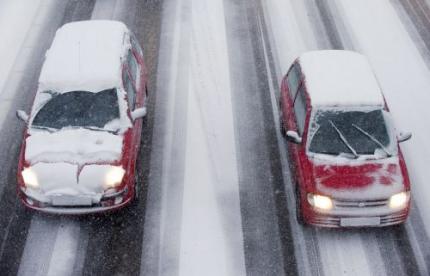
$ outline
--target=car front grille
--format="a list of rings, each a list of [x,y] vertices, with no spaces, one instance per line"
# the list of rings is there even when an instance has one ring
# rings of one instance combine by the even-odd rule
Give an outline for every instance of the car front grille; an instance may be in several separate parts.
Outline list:
[[[367,208],[384,207],[388,205],[388,200],[364,200],[360,201],[344,200],[340,200],[336,199],[335,201],[334,199],[334,206],[337,208],[341,209],[360,208]]]

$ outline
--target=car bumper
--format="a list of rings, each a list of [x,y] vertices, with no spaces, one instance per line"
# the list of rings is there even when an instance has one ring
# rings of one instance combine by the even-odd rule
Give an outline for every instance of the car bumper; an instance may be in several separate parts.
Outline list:
[[[408,213],[406,212],[400,212],[396,213],[378,216],[335,216],[316,214],[312,215],[305,219],[306,223],[316,226],[323,227],[335,228],[344,227],[381,227],[394,225],[403,223],[407,219]]]
[[[369,201],[363,206],[359,207],[351,201],[347,205],[335,201],[333,209],[328,211],[322,211],[314,208],[308,204],[303,210],[303,218],[305,223],[316,226],[323,227],[329,227],[333,228],[342,227],[382,227],[400,224],[406,221],[409,213],[410,203],[399,209],[389,209],[386,199],[380,201]]]
[[[113,211],[123,208],[127,205],[132,201],[133,197],[132,193],[130,193],[128,189],[126,189],[120,192],[102,197],[99,201],[90,205],[81,206],[79,205],[66,205],[68,206],[53,205],[52,202],[43,202],[31,196],[26,194],[22,189],[20,192],[20,197],[22,202],[27,208],[41,212],[49,214],[54,214],[79,215],[101,213]],[[121,197],[121,201],[117,201],[119,197]]]

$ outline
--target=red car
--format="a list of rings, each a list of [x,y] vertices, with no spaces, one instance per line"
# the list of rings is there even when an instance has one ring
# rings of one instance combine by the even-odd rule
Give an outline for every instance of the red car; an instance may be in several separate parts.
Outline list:
[[[66,214],[79,214],[101,212],[122,207],[131,201],[135,196],[138,185],[136,181],[136,161],[141,138],[142,120],[146,113],[145,103],[147,98],[146,71],[141,48],[133,35],[123,23],[112,21],[82,21],[66,24],[59,29],[48,52],[40,74],[38,89],[29,116],[23,111],[17,111],[17,116],[27,123],[20,153],[17,178],[19,195],[23,203],[29,208],[49,213]]]
[[[348,51],[327,50],[304,53],[294,63],[281,83],[280,110],[280,121],[282,134],[288,139],[288,148],[295,186],[297,207],[296,212],[298,221],[313,225],[327,227],[386,226],[402,223],[406,220],[410,206],[410,183],[406,166],[399,143],[409,139],[411,134],[396,133],[389,111],[374,74],[366,58],[360,54]]]

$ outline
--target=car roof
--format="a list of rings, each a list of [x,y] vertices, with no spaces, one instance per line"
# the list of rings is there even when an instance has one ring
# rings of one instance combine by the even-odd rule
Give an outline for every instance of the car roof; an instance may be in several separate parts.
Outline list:
[[[79,90],[95,92],[110,88],[116,87],[120,84],[121,78],[121,58],[125,53],[128,48],[124,40],[128,29],[123,23],[117,21],[97,20],[92,21],[82,21],[69,23],[64,25],[57,31],[52,44],[46,55],[46,57],[39,80],[39,90],[50,90],[61,93]]]
[[[385,102],[376,78],[366,57],[361,54],[355,52],[342,50],[324,50],[308,52],[303,54],[298,58],[304,76],[308,94],[309,94],[312,106],[384,106]]]

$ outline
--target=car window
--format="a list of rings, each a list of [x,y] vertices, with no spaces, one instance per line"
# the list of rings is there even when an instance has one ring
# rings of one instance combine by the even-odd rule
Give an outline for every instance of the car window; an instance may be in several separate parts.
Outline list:
[[[66,127],[93,127],[104,128],[106,124],[119,117],[119,107],[116,89],[109,89],[95,93],[84,91],[74,91],[61,94],[57,94],[45,104],[35,116],[32,125],[35,127],[46,127],[56,129],[60,129]]]
[[[142,58],[143,56],[143,51],[137,39],[134,34],[131,34],[130,37],[131,44],[133,49],[135,49]]]
[[[128,101],[130,109],[133,110],[135,106],[135,98],[136,92],[132,81],[130,77],[127,69],[124,69],[123,72],[123,77],[124,89],[126,90],[128,97]]]
[[[306,101],[305,94],[304,85],[301,85],[296,96],[296,98],[294,102],[294,110],[295,112],[297,125],[299,134],[302,135],[304,127],[306,115]]]
[[[363,110],[329,110],[317,110],[312,120],[311,127],[309,128],[311,140],[309,150],[311,152],[337,155],[341,153],[348,153],[352,151],[346,145],[345,141],[355,150],[357,154],[366,154],[371,155],[375,154],[376,150],[388,150],[391,154],[395,154],[395,147],[392,146],[391,140],[391,135],[392,131],[384,116],[384,111],[381,109],[367,111]]]
[[[298,64],[296,62],[291,69],[287,77],[287,80],[290,94],[292,99],[295,99],[297,89],[299,85],[300,81],[300,76],[301,76],[300,72],[300,68]]]
[[[133,80],[137,82],[138,74],[138,64],[136,59],[132,51],[130,50],[129,50],[127,58],[127,62],[129,70],[133,79]]]

